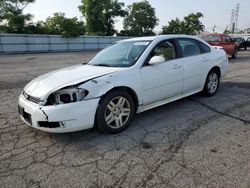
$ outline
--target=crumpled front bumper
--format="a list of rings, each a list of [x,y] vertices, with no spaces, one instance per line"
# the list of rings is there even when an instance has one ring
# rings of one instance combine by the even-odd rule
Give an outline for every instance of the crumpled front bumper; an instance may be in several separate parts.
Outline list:
[[[57,133],[61,133],[72,132],[92,128],[94,124],[96,111],[100,99],[99,98],[87,100],[82,101],[73,103],[56,105],[52,106],[42,106],[27,100],[23,95],[20,95],[19,100],[19,111],[22,110],[21,117],[24,122],[29,125],[36,129],[41,130],[46,132]],[[61,126],[55,128],[51,128],[45,127],[41,124],[39,122],[57,123]]]

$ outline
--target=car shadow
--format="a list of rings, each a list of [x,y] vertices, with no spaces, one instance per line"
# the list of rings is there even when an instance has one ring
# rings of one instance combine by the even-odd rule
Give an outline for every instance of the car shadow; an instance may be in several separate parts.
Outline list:
[[[222,86],[223,85],[225,87],[236,87],[241,88],[250,89],[250,82],[223,82]]]
[[[240,63],[249,63],[249,55],[250,57],[249,53],[245,53],[249,51],[249,48],[248,51],[240,51],[237,57],[238,58],[233,58],[229,57],[229,62],[232,63],[236,63],[240,61]]]

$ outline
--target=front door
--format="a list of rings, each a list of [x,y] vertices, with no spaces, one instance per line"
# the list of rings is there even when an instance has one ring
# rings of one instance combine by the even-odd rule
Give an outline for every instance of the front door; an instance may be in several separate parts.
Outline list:
[[[167,40],[162,42],[157,45],[151,53],[149,59],[154,56],[161,56],[165,58],[165,62],[151,65],[147,64],[141,68],[141,79],[143,95],[143,100],[144,106],[158,101],[176,96],[181,94],[183,83],[183,68],[180,61],[177,57],[175,42],[171,40]]]
[[[223,38],[223,42],[222,40],[221,44],[224,48],[224,49],[227,53],[227,54],[231,55],[234,54],[235,48],[235,44],[230,37],[226,36],[222,36]]]

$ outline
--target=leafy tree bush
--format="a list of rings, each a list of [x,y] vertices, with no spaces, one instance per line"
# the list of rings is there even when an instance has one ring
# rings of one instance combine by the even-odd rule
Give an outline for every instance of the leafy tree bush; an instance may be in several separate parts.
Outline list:
[[[205,27],[201,22],[200,19],[201,18],[203,17],[203,14],[199,12],[195,13],[192,13],[185,17],[184,18],[183,20],[179,20],[177,17],[175,20],[171,20],[168,24],[169,25],[163,26],[162,30],[162,34],[183,34],[194,35],[199,33],[203,31]]]
[[[86,20],[86,28],[87,34],[94,35],[112,35],[116,33],[116,31],[114,28],[114,18],[119,16],[123,17],[128,13],[122,8],[124,7],[124,3],[119,2],[116,0],[82,0],[82,4],[79,8]]]
[[[0,0],[0,32],[9,33],[27,33],[27,26],[29,25],[32,18],[32,15],[30,14],[23,14],[23,10],[31,3],[35,2],[35,0]]]
[[[133,36],[145,36],[154,35],[156,34],[152,31],[158,24],[158,18],[156,17],[155,8],[154,8],[148,3],[150,2],[145,0],[141,2],[132,3],[134,4],[128,6],[128,11],[129,15],[125,16],[124,23],[124,30],[120,31],[120,35]]]
[[[48,17],[45,22],[38,22],[36,25],[37,32],[39,32],[49,34],[56,34],[63,35],[63,37],[67,37],[68,38],[73,37],[77,37],[85,33],[85,27],[83,21],[79,21],[76,17],[70,18],[66,18],[64,13],[59,13],[61,12],[57,13],[53,13],[55,14],[51,17]]]

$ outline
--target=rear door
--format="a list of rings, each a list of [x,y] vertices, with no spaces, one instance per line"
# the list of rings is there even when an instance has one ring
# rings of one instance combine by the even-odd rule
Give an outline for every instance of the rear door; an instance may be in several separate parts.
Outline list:
[[[183,94],[188,93],[194,91],[200,90],[203,88],[205,80],[207,75],[209,64],[211,63],[210,52],[210,47],[209,47],[203,43],[197,40],[188,38],[180,38],[182,39],[177,39],[177,41],[182,57],[180,60],[184,70],[183,87],[182,92]]]

